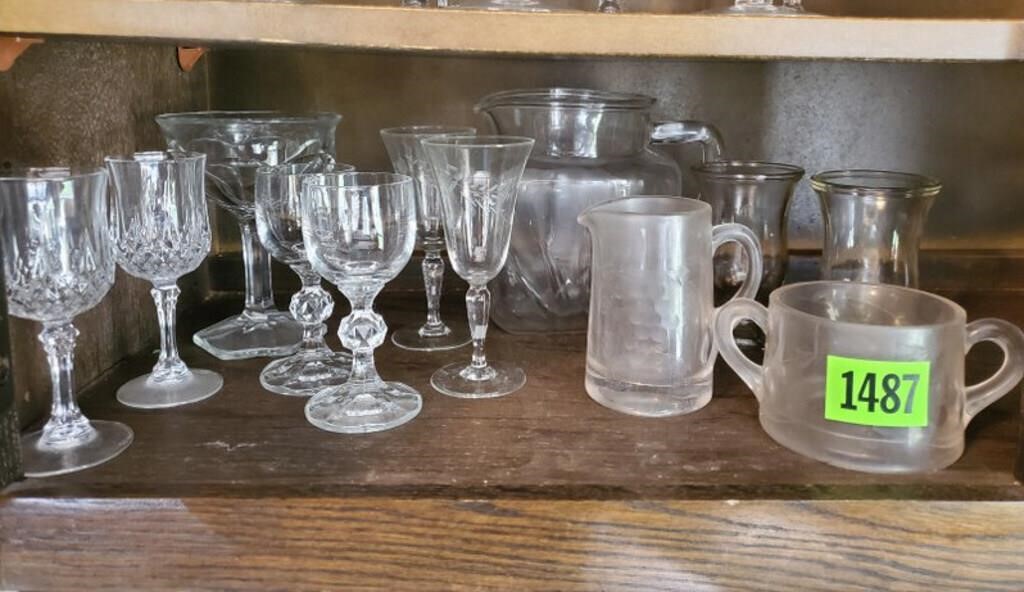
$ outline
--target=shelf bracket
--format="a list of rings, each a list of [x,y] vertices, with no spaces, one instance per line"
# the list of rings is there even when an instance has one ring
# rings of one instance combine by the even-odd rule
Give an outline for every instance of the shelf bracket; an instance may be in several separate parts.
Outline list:
[[[11,69],[18,57],[28,49],[31,45],[44,42],[42,38],[12,37],[0,36],[0,72],[5,72]]]
[[[180,69],[185,72],[190,72],[198,61],[206,52],[208,48],[198,47],[193,47],[177,46],[177,58]]]

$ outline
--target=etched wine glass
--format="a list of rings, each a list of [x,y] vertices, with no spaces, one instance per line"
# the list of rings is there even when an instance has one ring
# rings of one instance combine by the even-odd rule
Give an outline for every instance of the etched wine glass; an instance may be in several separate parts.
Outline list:
[[[133,439],[133,431],[123,423],[108,421],[88,421],[75,401],[74,372],[74,349],[79,332],[72,323],[74,317],[98,304],[114,283],[115,263],[107,229],[107,173],[102,169],[55,168],[26,169],[0,178],[0,237],[9,313],[18,317],[41,322],[43,327],[39,337],[48,358],[53,394],[50,417],[42,429],[25,435],[21,441],[24,472],[27,477],[42,477],[64,474],[95,466],[114,458],[128,447]]]
[[[371,308],[375,297],[408,263],[415,244],[416,234],[415,198],[412,178],[394,173],[355,172],[325,175],[325,184],[306,182],[302,204],[302,231],[307,254],[314,267],[323,277],[337,286],[350,302],[353,311],[341,321],[338,332],[341,342],[353,355],[350,379],[343,385],[328,388],[311,397],[305,408],[306,419],[318,428],[339,433],[361,433],[381,431],[401,425],[415,417],[422,407],[422,398],[416,390],[402,383],[382,381],[375,367],[373,351],[385,341],[386,329],[384,319]]]
[[[199,153],[141,152],[128,157],[107,157],[105,161],[111,180],[110,233],[116,261],[127,274],[153,283],[151,294],[155,302],[160,332],[160,354],[152,372],[129,381],[117,390],[117,399],[124,405],[137,408],[167,408],[201,401],[218,392],[223,385],[223,378],[214,371],[189,368],[179,356],[176,333],[176,305],[180,292],[177,283],[178,278],[197,269],[210,251],[211,233],[204,191],[205,155]]]
[[[258,237],[272,257],[287,265],[299,276],[302,287],[291,299],[290,312],[303,326],[303,341],[299,351],[291,356],[270,362],[260,373],[260,384],[270,392],[295,396],[310,396],[328,387],[342,384],[348,380],[352,359],[348,353],[331,351],[324,338],[327,331],[325,323],[333,311],[334,303],[330,294],[321,287],[321,278],[307,258],[302,235],[301,212],[302,183],[315,177],[322,178],[324,173],[353,171],[353,166],[336,162],[324,155],[304,163],[260,167],[256,176],[256,216]]]
[[[457,274],[471,285],[466,294],[468,318],[473,347],[471,363],[451,363],[432,374],[431,383],[440,393],[463,398],[481,398],[507,395],[523,387],[526,379],[523,369],[506,363],[488,362],[484,350],[491,299],[487,284],[503,267],[507,257],[519,182],[534,143],[534,139],[512,136],[480,136],[476,137],[440,137],[424,139],[423,143],[440,189],[447,246],[452,265]]]
[[[440,304],[445,266],[442,254],[445,247],[442,220],[442,209],[435,180],[423,150],[422,140],[430,136],[449,135],[471,136],[476,134],[476,129],[472,127],[429,125],[383,128],[380,133],[395,171],[413,178],[417,205],[418,243],[425,253],[421,264],[427,303],[427,315],[425,324],[400,328],[392,333],[391,339],[394,344],[404,349],[416,351],[440,351],[458,348],[470,343],[469,335],[463,327],[451,328],[442,321],[440,313]]]

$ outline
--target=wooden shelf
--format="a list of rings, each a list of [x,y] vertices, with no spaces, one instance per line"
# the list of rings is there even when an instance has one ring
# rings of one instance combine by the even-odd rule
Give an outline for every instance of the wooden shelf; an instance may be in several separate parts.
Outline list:
[[[909,2],[917,10],[896,7],[910,18],[824,16],[816,18],[743,18],[665,13],[611,15],[581,12],[542,14],[469,10],[400,8],[393,5],[231,0],[0,0],[0,31],[17,34],[128,38],[199,44],[233,43],[296,44],[357,49],[560,56],[648,56],[690,58],[832,59],[968,61],[1024,60],[1024,8],[983,2],[978,10],[961,2]],[[863,10],[841,4],[839,14],[864,14]],[[921,14],[939,15],[943,18],[920,18]]]
[[[689,416],[658,420],[622,416],[590,401],[583,392],[584,342],[583,336],[512,336],[493,329],[487,348],[495,359],[517,359],[527,371],[528,386],[503,399],[468,401],[441,396],[428,386],[431,371],[468,353],[419,354],[384,345],[376,357],[384,378],[408,382],[424,395],[424,409],[416,420],[391,432],[344,437],[315,430],[303,418],[304,400],[268,394],[256,379],[266,359],[221,363],[188,345],[183,353],[190,364],[222,372],[227,388],[209,401],[174,410],[143,412],[118,406],[112,395],[120,383],[149,370],[151,355],[125,362],[87,390],[86,409],[91,417],[124,421],[137,431],[133,447],[112,462],[78,474],[13,484],[0,500],[0,589],[119,587],[141,581],[158,581],[165,587],[235,589],[381,586],[390,589],[429,586],[511,589],[688,589],[713,582],[733,588],[756,583],[761,590],[809,588],[827,581],[846,589],[943,587],[954,581],[962,589],[1017,589],[1024,576],[1019,550],[1024,524],[1024,489],[1011,474],[1017,449],[1018,396],[1007,396],[972,423],[965,456],[949,470],[906,476],[855,474],[806,459],[775,444],[759,429],[754,398],[726,368],[716,374],[715,400],[706,408]],[[1024,323],[1020,296],[991,292],[954,295],[971,311]],[[420,298],[392,296],[381,307],[392,327],[420,321]],[[981,348],[970,357],[970,374],[985,374],[999,363],[998,353]],[[218,305],[186,317],[193,326],[235,310]],[[449,297],[450,318],[457,318],[459,299]]]

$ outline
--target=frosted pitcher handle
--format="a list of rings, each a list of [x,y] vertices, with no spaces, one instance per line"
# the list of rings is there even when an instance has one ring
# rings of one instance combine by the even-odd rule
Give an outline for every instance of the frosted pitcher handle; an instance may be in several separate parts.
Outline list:
[[[650,137],[651,143],[662,144],[680,144],[698,142],[703,145],[703,162],[720,160],[723,149],[723,141],[720,132],[712,125],[704,122],[691,120],[689,121],[668,121],[655,123]]]
[[[734,335],[735,328],[744,321],[751,321],[767,334],[768,312],[766,308],[754,300],[747,298],[732,299],[716,311],[714,322],[714,340],[722,357],[733,370],[749,387],[757,399],[761,402],[763,395],[763,367],[750,359],[740,350]]]
[[[745,279],[733,298],[754,298],[760,288],[763,276],[763,258],[759,239],[751,230],[742,224],[734,223],[727,223],[714,226],[712,232],[712,252],[717,251],[725,242],[737,242],[747,254],[749,265]]]
[[[1009,392],[1024,376],[1024,332],[1014,324],[998,319],[987,318],[977,320],[968,324],[966,328],[966,341],[968,350],[979,342],[990,341],[997,345],[1004,353],[1004,359],[1000,368],[991,376],[979,383],[966,387],[965,424],[985,408]]]

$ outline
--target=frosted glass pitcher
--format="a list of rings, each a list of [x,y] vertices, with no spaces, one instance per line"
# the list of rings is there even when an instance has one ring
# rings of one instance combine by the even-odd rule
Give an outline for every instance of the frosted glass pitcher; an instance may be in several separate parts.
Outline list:
[[[650,417],[680,415],[698,410],[710,401],[712,394],[712,374],[716,353],[712,338],[713,300],[713,253],[719,246],[731,241],[741,244],[752,266],[736,296],[754,297],[762,279],[762,257],[758,239],[747,227],[737,224],[724,224],[712,227],[712,206],[702,201],[678,197],[636,196],[595,206],[582,213],[577,220],[590,231],[593,252],[585,388],[590,397],[609,408],[628,414]]]
[[[715,320],[715,336],[723,358],[749,386],[759,401],[761,426],[777,442],[805,456],[843,468],[871,472],[913,472],[940,469],[956,461],[963,452],[965,427],[979,412],[1011,390],[1024,377],[1024,333],[1009,322],[986,318],[967,323],[964,309],[940,296],[904,287],[835,281],[816,281],[782,287],[770,295],[768,309],[753,300],[735,300],[721,307]],[[971,346],[989,340],[1002,349],[1005,357],[1001,367],[981,383],[965,386],[964,360]],[[750,319],[765,331],[767,338],[763,367],[756,364],[739,351],[732,333],[736,325]]]

